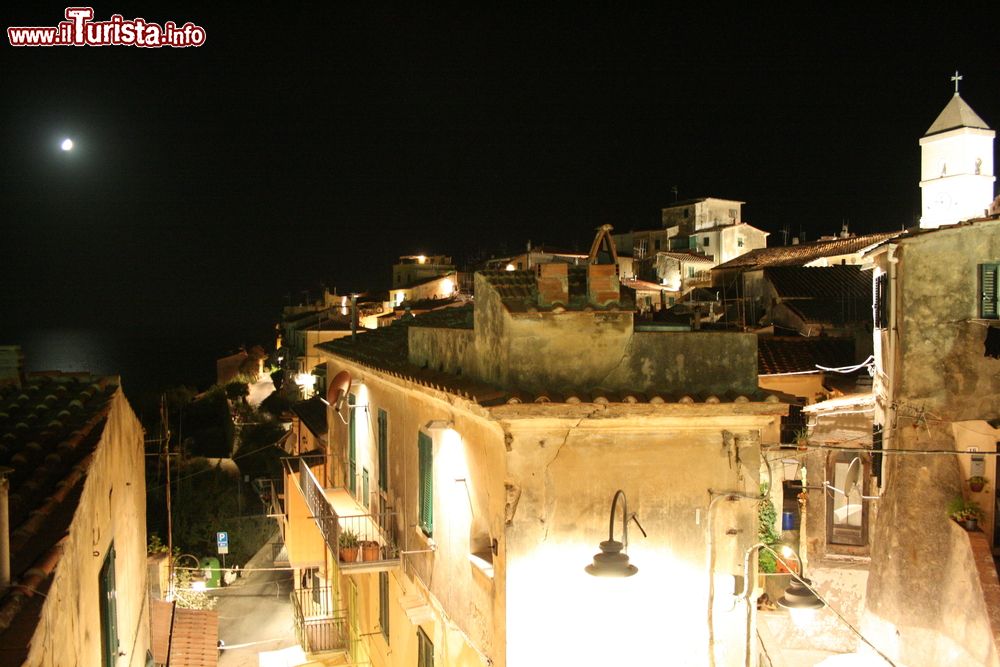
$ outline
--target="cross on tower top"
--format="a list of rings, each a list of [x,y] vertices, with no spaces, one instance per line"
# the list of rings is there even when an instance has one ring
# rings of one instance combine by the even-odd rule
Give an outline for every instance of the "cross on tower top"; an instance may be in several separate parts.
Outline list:
[[[959,82],[964,78],[959,73],[957,69],[954,75],[949,79],[955,83],[955,95],[959,95]]]

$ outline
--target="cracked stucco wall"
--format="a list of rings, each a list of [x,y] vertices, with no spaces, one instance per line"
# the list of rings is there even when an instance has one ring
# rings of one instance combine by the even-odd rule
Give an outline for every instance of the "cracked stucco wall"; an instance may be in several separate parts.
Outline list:
[[[512,435],[506,475],[519,492],[518,504],[507,530],[507,623],[509,664],[649,664],[649,656],[662,656],[658,664],[707,665],[709,580],[706,545],[710,488],[756,494],[760,439],[776,439],[778,417],[727,414],[728,406],[715,415],[669,419],[614,417],[601,413],[564,420],[544,419],[506,422],[505,427]],[[719,502],[714,520],[716,592],[714,629],[718,664],[742,664],[747,608],[733,601],[733,574],[742,572],[742,554],[756,539],[756,503],[751,501]],[[635,524],[629,526],[629,556],[640,572],[625,580],[596,579],[583,572],[602,540],[607,540],[612,496],[618,488],[626,492],[629,512],[635,512],[648,536],[644,538]],[[740,438],[742,466],[723,445],[723,430],[750,436]],[[614,526],[616,539],[621,539],[621,516]]]

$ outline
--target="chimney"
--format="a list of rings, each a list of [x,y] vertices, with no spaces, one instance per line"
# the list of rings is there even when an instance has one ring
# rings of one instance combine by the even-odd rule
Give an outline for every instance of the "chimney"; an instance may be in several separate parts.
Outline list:
[[[0,466],[0,596],[6,591],[10,584],[11,577],[10,566],[10,551],[9,534],[10,536],[8,495],[9,487],[8,473],[13,472],[12,468]]]
[[[602,306],[618,302],[620,298],[619,282],[616,264],[587,264],[587,286],[588,304]]]
[[[568,264],[557,262],[537,264],[538,306],[567,305],[569,301],[568,286]]]
[[[799,245],[800,241],[799,242],[799,237],[793,237],[792,240],[792,245]]]

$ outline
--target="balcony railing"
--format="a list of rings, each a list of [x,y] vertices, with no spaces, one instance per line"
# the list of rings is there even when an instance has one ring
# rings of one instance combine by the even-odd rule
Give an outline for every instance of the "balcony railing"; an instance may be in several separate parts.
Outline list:
[[[351,646],[348,625],[348,617],[346,611],[331,612],[330,606],[333,590],[328,587],[313,589],[301,589],[293,591],[290,596],[294,616],[296,637],[305,652],[311,654],[335,651],[347,652]]]
[[[369,569],[380,564],[383,568],[399,558],[398,521],[398,512],[390,510],[373,513],[356,513],[361,507],[345,493],[340,494],[348,501],[339,514],[304,459],[299,459],[300,485],[307,506],[330,552],[336,554],[342,566],[348,569]]]

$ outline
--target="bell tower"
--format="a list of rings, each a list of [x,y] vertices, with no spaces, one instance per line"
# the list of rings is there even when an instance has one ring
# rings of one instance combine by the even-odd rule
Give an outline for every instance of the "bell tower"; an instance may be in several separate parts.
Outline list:
[[[963,77],[956,72],[951,78],[955,85],[954,95],[919,142],[921,149],[921,167],[922,213],[920,221],[920,228],[933,228],[983,216],[993,200],[994,169],[993,148],[995,133],[972,109],[959,94],[959,83]]]

